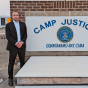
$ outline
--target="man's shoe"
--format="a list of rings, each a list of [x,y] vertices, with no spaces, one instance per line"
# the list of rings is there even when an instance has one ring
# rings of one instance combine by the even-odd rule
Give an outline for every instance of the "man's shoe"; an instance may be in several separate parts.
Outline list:
[[[8,84],[9,86],[13,86],[13,79],[9,79]]]

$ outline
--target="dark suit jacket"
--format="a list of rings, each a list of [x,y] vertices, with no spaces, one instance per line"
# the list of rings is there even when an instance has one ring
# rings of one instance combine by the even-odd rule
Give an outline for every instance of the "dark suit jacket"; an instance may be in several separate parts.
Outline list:
[[[8,41],[6,50],[12,51],[18,48],[17,47],[15,44],[16,43],[18,39],[17,38],[17,34],[15,26],[13,22],[14,21],[11,22],[7,24],[6,25],[5,29],[6,35],[6,37]],[[21,41],[25,42],[24,43],[21,48],[21,49],[25,49],[26,47],[26,43],[25,43],[27,36],[27,31],[25,23],[19,21],[20,27]]]

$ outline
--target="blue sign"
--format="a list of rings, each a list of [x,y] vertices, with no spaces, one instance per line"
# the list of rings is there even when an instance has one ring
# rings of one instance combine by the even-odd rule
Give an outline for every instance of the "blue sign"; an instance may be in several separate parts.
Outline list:
[[[66,43],[72,40],[73,36],[73,32],[71,28],[66,26],[62,26],[64,27],[59,28],[57,32],[57,37],[61,42]]]

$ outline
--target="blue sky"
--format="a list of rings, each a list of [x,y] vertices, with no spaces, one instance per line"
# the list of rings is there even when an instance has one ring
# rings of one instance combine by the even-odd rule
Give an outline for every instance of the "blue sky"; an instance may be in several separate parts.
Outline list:
[[[0,0],[0,16],[10,16],[10,0]]]

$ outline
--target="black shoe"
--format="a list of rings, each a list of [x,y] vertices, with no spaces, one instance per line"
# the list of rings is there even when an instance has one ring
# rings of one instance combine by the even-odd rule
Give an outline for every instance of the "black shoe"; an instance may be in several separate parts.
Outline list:
[[[8,84],[9,86],[13,86],[13,79],[9,79]]]

